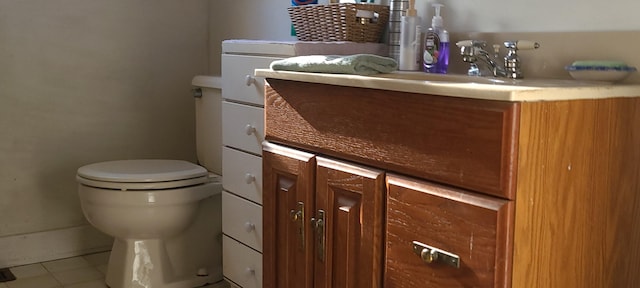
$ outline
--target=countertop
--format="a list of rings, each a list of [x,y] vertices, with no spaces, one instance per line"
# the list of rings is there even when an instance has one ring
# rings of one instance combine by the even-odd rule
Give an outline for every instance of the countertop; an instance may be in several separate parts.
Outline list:
[[[255,69],[255,76],[262,77],[334,85],[366,88],[426,94],[481,99],[508,101],[549,101],[583,99],[593,99],[627,97],[640,97],[640,84],[613,84],[605,82],[586,82],[570,80],[538,79],[519,79],[489,78],[460,75],[429,74],[421,72],[407,72],[399,71],[388,74],[379,74],[372,76],[364,76],[345,74],[308,73],[300,72],[276,71],[269,69]]]

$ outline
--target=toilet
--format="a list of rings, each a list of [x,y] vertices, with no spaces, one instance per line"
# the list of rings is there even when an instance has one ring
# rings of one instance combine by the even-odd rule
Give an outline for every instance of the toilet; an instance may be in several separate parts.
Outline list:
[[[194,93],[196,104],[196,132],[197,136],[196,147],[199,165],[183,160],[161,159],[132,159],[108,161],[90,164],[80,167],[77,172],[78,191],[82,210],[89,223],[102,232],[114,238],[105,280],[109,288],[189,288],[218,283],[222,286],[221,215],[221,157],[220,96],[219,87],[219,77],[196,76],[191,83],[198,88]]]

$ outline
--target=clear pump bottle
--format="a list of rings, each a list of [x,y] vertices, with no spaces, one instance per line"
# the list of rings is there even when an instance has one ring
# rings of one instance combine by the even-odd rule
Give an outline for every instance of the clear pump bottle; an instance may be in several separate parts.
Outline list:
[[[420,70],[421,54],[420,52],[421,48],[421,28],[420,24],[421,20],[419,16],[417,16],[417,12],[415,8],[415,0],[410,0],[406,15],[401,18],[400,44],[399,59],[399,70],[416,71]]]
[[[425,72],[446,74],[448,70],[449,54],[449,33],[443,28],[443,19],[440,14],[443,4],[434,3],[433,6],[435,9],[435,14],[432,19],[432,26],[427,31],[425,38],[425,42],[423,55],[423,68]]]

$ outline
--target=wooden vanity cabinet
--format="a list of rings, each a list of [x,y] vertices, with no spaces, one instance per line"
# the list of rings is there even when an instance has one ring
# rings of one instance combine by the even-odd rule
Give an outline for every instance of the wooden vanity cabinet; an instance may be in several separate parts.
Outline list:
[[[640,97],[624,98],[523,102],[471,99],[273,79],[267,79],[265,106],[264,184],[265,190],[265,283],[266,287],[376,287],[395,288],[424,287],[640,287],[640,234]],[[300,233],[292,217],[301,198],[305,202],[305,211],[317,211],[327,196],[322,187],[339,179],[374,181],[366,187],[381,187],[361,190],[361,195],[377,195],[372,199],[347,209],[344,219],[350,219],[348,231],[360,234],[360,247],[350,242],[347,232],[327,236],[326,241],[344,244],[348,252],[329,251],[335,246],[327,245],[333,266],[327,272],[317,273],[327,265],[317,262],[317,235],[311,227],[319,215],[305,212],[305,229]],[[286,199],[283,187],[288,185],[305,194]],[[343,175],[333,180],[324,177],[323,172]],[[351,261],[351,253],[360,253],[358,265]],[[342,204],[324,210],[342,212]],[[304,250],[299,239],[291,235],[304,235]],[[346,225],[333,223],[332,231]],[[351,211],[358,211],[360,217],[351,217]],[[288,171],[282,165],[299,168]],[[336,205],[336,197],[326,203]],[[352,199],[341,203],[359,203]],[[290,159],[307,159],[299,163]],[[338,221],[335,215],[328,222]]]

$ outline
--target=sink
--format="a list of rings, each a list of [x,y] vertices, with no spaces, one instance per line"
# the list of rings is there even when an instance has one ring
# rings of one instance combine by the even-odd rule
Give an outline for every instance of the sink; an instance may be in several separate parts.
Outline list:
[[[399,80],[404,80],[421,81],[434,84],[470,84],[493,85],[509,86],[530,87],[560,87],[591,86],[608,84],[604,82],[590,81],[583,81],[556,79],[514,79],[490,77],[472,76],[457,74],[436,74],[411,71],[394,71],[396,72],[385,74],[379,74],[371,77],[385,78]]]

